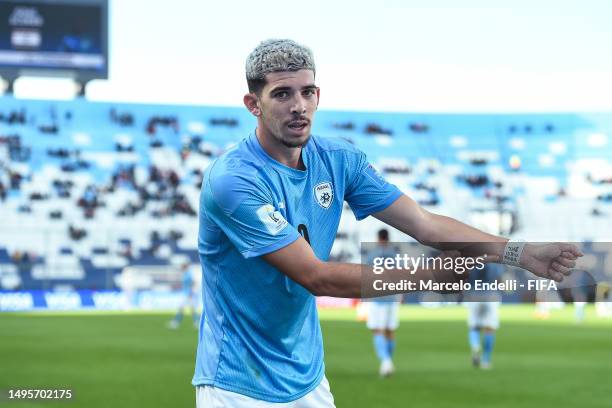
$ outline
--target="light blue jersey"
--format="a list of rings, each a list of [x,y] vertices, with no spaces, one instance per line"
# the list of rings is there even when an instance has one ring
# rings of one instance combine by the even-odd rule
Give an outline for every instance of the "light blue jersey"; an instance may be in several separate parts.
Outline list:
[[[336,234],[344,200],[348,202],[357,218],[362,219],[389,206],[402,194],[396,187],[383,180],[367,162],[365,155],[344,141],[312,137],[302,151],[302,157],[306,170],[302,171],[284,166],[270,157],[262,148],[254,133],[220,157],[205,172],[200,201],[199,252],[203,270],[203,292],[205,317],[201,323],[193,385],[210,385],[270,402],[289,402],[302,397],[318,385],[324,374],[322,338],[314,296],[303,287],[267,263],[259,256],[287,246],[303,234],[320,260],[327,260]]]

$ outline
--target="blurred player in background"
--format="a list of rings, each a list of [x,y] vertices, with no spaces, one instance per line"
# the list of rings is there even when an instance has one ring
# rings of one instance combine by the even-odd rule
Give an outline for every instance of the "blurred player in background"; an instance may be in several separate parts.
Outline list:
[[[178,328],[183,318],[185,309],[189,309],[192,317],[193,326],[197,328],[199,323],[197,291],[197,287],[195,283],[195,277],[189,262],[184,262],[181,267],[181,282],[182,302],[174,318],[168,323],[168,328],[173,329]]]
[[[368,303],[368,308],[367,327],[372,331],[374,347],[377,356],[380,361],[379,373],[381,377],[386,377],[394,373],[395,370],[392,358],[395,347],[395,332],[399,326],[399,308],[402,296],[400,295],[387,296],[371,299]],[[367,256],[368,264],[372,264],[374,258],[378,257],[387,258],[393,258],[398,251],[398,249],[391,246],[389,242],[389,233],[387,229],[382,229],[378,231],[378,245]]]
[[[465,295],[464,301],[468,309],[468,337],[472,355],[472,365],[477,368],[488,369],[492,368],[492,354],[495,342],[496,331],[499,327],[499,307],[501,303],[501,293],[498,291],[477,291],[473,290]],[[480,281],[484,283],[493,283],[500,277],[503,270],[502,265],[488,264],[481,270],[474,269],[469,276],[469,280],[473,288],[476,281]]]
[[[580,282],[580,280],[576,286],[572,287],[571,291],[574,305],[575,319],[577,323],[582,323],[585,318],[586,311],[585,311],[589,294],[588,289],[587,282]]]

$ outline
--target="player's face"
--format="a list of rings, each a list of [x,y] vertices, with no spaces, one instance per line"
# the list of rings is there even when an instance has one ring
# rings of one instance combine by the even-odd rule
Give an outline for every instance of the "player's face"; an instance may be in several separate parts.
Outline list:
[[[312,122],[319,101],[319,91],[314,82],[314,73],[310,70],[301,70],[293,72],[278,72],[266,74],[266,84],[262,90],[259,98],[260,122],[263,132],[286,147],[293,148],[305,145],[309,139],[310,135]]]

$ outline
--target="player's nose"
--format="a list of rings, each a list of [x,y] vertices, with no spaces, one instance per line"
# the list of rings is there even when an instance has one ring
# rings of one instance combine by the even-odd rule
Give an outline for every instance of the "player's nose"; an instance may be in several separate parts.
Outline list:
[[[293,100],[293,102],[291,105],[291,112],[295,114],[304,114],[306,111],[306,102],[302,96],[298,94]]]

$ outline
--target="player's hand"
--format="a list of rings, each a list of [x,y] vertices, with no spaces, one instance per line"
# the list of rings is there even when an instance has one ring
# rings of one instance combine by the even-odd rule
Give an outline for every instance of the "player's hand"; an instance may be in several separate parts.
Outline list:
[[[573,267],[575,267],[577,258],[583,256],[579,249],[574,244],[561,243],[552,243],[548,244],[526,244],[523,251],[520,261],[520,266],[538,276],[560,282],[571,273]]]

